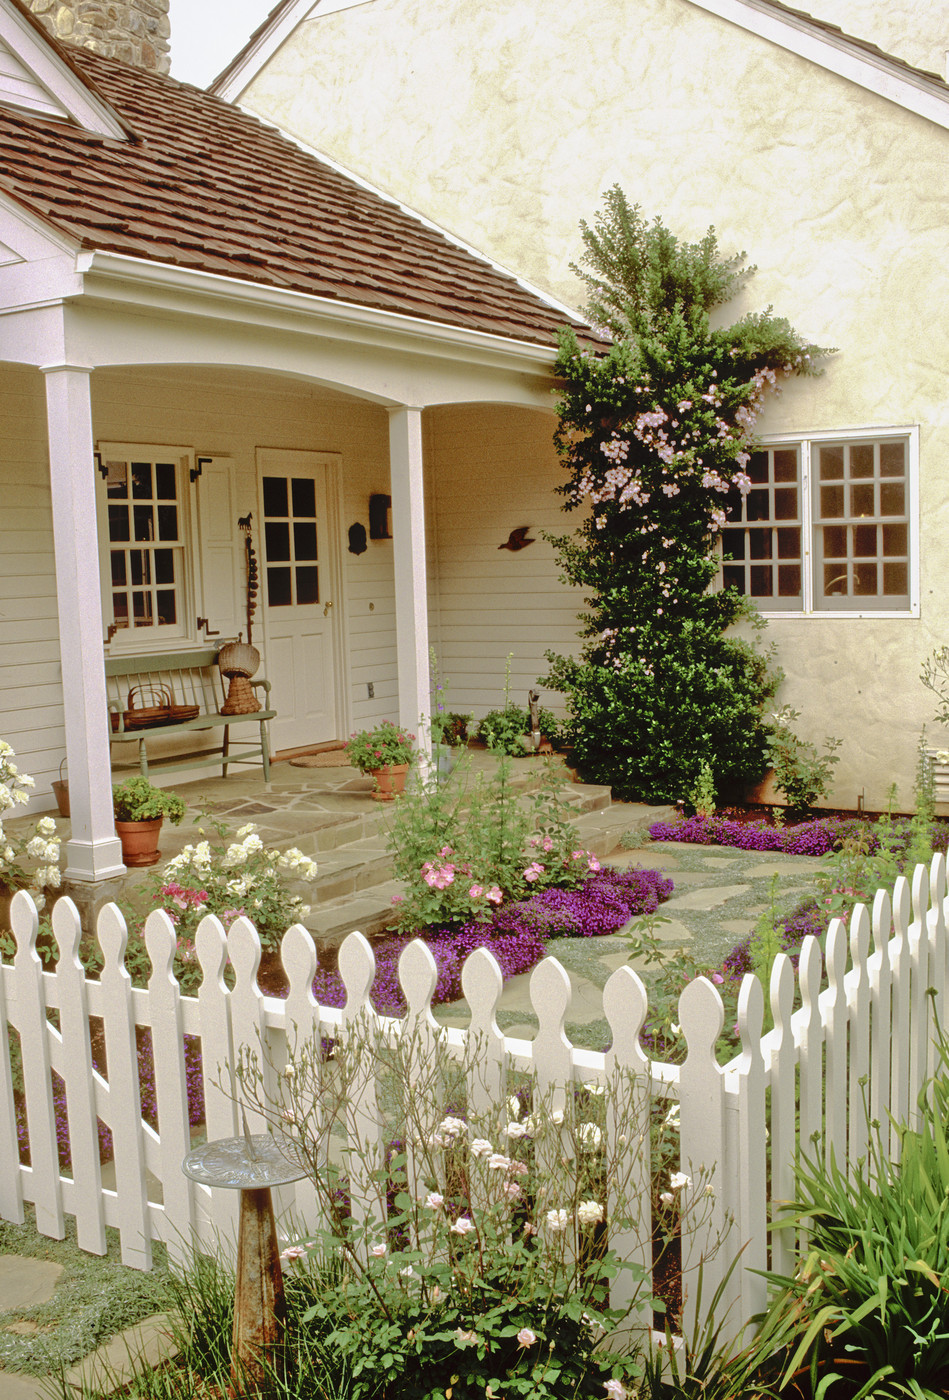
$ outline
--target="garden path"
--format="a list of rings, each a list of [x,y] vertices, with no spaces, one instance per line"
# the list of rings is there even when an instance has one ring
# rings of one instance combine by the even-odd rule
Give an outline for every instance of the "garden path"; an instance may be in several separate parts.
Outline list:
[[[670,949],[667,958],[675,958],[683,948],[695,960],[699,971],[714,972],[735,944],[750,934],[773,897],[777,910],[785,910],[816,890],[817,878],[826,865],[823,858],[664,842],[647,841],[641,845],[607,854],[605,863],[625,869],[636,865],[660,869],[674,881],[674,894],[658,911],[668,922],[657,924],[656,935]],[[609,1027],[602,1013],[602,989],[612,972],[628,962],[628,949],[621,933],[601,937],[552,939],[546,953],[557,957],[570,976],[573,993],[566,1031],[575,1044],[602,1051],[611,1042]],[[530,1003],[530,973],[511,978],[504,986],[497,1023],[506,1034],[531,1039],[537,1028],[537,1020]],[[468,1005],[462,1000],[434,1008],[435,1016],[442,1024],[464,1026],[468,1020]],[[635,804],[613,804],[613,812],[621,809]],[[630,965],[646,971],[638,961]]]

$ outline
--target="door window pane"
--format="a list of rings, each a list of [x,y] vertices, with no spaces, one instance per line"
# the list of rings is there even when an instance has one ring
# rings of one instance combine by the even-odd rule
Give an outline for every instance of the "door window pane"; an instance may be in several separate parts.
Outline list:
[[[311,478],[292,478],[292,512],[294,516],[315,519],[316,509],[315,481]]]
[[[288,567],[271,567],[267,569],[268,593],[268,606],[273,607],[291,606],[293,602],[292,589],[292,570]]]
[[[288,517],[288,503],[287,482],[286,478],[270,477],[264,477],[263,484],[263,493],[264,513],[266,517]]]
[[[296,570],[297,603],[302,604],[314,604],[319,603],[318,568],[314,566],[300,566]]]

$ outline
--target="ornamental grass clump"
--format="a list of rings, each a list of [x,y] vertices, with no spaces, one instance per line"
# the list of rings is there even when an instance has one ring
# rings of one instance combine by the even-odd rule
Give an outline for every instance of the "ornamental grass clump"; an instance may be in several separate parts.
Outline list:
[[[754,269],[743,269],[744,256],[722,257],[712,230],[698,243],[680,242],[658,219],[650,225],[614,186],[594,227],[581,224],[586,266],[575,269],[589,289],[588,313],[613,341],[607,351],[582,349],[573,330],[562,331],[556,370],[563,380],[555,442],[567,477],[560,489],[567,510],[581,510],[584,520],[575,535],[554,538],[562,574],[590,600],[581,620],[584,645],[580,657],[549,653],[545,684],[567,696],[566,737],[586,778],[610,784],[621,798],[673,801],[694,787],[705,762],[717,792],[735,790],[763,774],[769,728],[765,713],[781,679],[770,654],[751,637],[728,631],[737,622],[761,623],[751,603],[733,588],[710,588],[721,567],[721,542],[729,519],[739,522],[752,483],[748,472],[755,424],[769,395],[791,376],[814,373],[821,351],[768,311],[746,314],[731,325],[712,326],[711,313],[736,298]]]
[[[242,1055],[237,1071],[240,1095],[265,1118],[286,1152],[306,1167],[325,1225],[285,1252],[294,1285],[310,1296],[299,1321],[336,1356],[353,1400],[485,1400],[556,1400],[625,1394],[639,1368],[635,1324],[649,1320],[654,1306],[647,1270],[632,1259],[635,1238],[645,1250],[653,1237],[648,1184],[641,1180],[641,1154],[630,1149],[649,1129],[640,1119],[641,1094],[634,1077],[619,1072],[609,1080],[544,1093],[529,1076],[507,1082],[494,1102],[475,1088],[483,1078],[483,1058],[474,1039],[460,1061],[450,1057],[444,1040],[420,1030],[391,1040],[369,1022],[350,1024],[328,1058],[317,1040],[294,1045],[286,1065],[262,1068],[253,1052]],[[623,1260],[610,1247],[610,1236],[625,1231]],[[367,1129],[364,1111],[370,1093],[377,1133]],[[699,1186],[693,1206],[704,1217]],[[301,1376],[295,1393],[309,1393]]]

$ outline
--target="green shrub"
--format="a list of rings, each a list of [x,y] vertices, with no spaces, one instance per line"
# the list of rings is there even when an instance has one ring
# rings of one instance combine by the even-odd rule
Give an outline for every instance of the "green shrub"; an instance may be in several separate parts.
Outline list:
[[[709,313],[730,300],[744,284],[743,256],[722,258],[712,230],[698,244],[681,243],[658,220],[650,226],[614,187],[594,228],[582,225],[587,267],[575,269],[588,285],[590,317],[610,331],[614,342],[606,353],[582,350],[573,331],[562,333],[557,369],[563,380],[555,442],[568,478],[560,489],[567,509],[585,512],[577,535],[553,538],[564,579],[584,592],[589,610],[581,617],[584,646],[579,659],[548,653],[549,671],[543,683],[564,692],[570,710],[566,733],[585,777],[611,784],[619,797],[667,800],[685,797],[707,762],[718,793],[743,786],[764,773],[767,726],[763,716],[781,678],[755,640],[724,634],[755,610],[732,589],[716,590],[722,527],[752,486],[746,472],[755,420],[779,377],[812,372],[819,351],[769,312],[746,315],[729,327],[712,329]]]

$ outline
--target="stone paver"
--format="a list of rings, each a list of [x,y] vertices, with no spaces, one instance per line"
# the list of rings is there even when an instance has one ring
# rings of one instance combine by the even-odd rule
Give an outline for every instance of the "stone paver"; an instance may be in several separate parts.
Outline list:
[[[750,886],[745,884],[697,888],[679,896],[674,895],[663,907],[665,909],[705,911],[717,908],[734,898],[749,892]]]
[[[0,1312],[4,1312],[35,1307],[49,1300],[53,1295],[57,1283],[63,1272],[63,1266],[52,1262],[7,1254],[0,1256]]]

